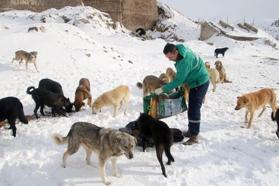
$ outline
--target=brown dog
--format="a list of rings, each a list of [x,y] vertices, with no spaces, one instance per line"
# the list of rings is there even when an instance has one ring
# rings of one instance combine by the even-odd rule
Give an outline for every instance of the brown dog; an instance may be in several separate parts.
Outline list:
[[[253,92],[251,93],[245,94],[239,97],[237,97],[237,104],[235,108],[235,110],[240,110],[240,109],[245,107],[247,110],[246,109],[245,119],[245,123],[249,122],[248,123],[247,129],[248,128],[252,127],[251,126],[254,114],[255,111],[262,107],[263,108],[261,112],[258,117],[259,117],[262,115],[266,108],[267,107],[265,107],[268,103],[271,107],[274,114],[276,110],[276,93],[272,90],[274,89],[266,88],[265,88],[258,91]],[[250,117],[248,122],[248,120],[248,114],[250,114]]]
[[[96,99],[92,106],[92,113],[95,114],[98,112],[100,112],[103,107],[112,105],[114,109],[113,115],[114,117],[116,116],[118,111],[124,102],[125,105],[124,112],[125,115],[128,108],[128,104],[130,97],[130,91],[128,86],[122,85],[121,85],[112,90],[108,91],[104,93]]]
[[[144,78],[143,83],[138,82],[137,85],[138,88],[143,89],[143,95],[144,97],[148,95],[150,93],[155,91],[155,89],[162,87],[165,83],[163,82],[165,81],[163,81],[157,77],[153,75],[149,75]]]
[[[81,78],[79,82],[79,86],[77,88],[75,92],[75,99],[74,104],[76,112],[77,111],[79,111],[81,107],[85,105],[83,101],[83,100],[88,99],[87,103],[91,108],[92,101],[92,97],[90,93],[90,83],[88,79],[86,78]]]
[[[208,72],[210,78],[210,82],[211,82],[213,86],[213,90],[211,91],[215,92],[216,88],[216,84],[220,82],[220,78],[218,70],[211,68],[210,69],[210,64],[209,62],[205,62],[205,65]]]
[[[217,61],[216,60],[215,65],[216,70],[218,70],[220,78],[220,82],[223,83],[232,83],[232,81],[230,81],[227,79],[227,75],[224,67],[223,66],[221,61]]]

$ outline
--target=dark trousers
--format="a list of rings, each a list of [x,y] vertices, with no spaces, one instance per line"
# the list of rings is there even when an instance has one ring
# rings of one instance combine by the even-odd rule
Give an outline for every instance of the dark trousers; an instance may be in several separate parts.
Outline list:
[[[188,128],[191,135],[198,135],[200,130],[201,110],[202,103],[203,101],[209,86],[209,81],[205,83],[199,86],[200,87],[192,88],[191,87],[189,95],[188,112]]]

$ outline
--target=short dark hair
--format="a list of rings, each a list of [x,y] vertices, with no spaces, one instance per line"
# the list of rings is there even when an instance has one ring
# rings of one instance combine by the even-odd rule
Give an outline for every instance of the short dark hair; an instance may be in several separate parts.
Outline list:
[[[164,48],[163,51],[163,52],[165,55],[170,52],[172,52],[176,50],[177,50],[177,49],[175,45],[170,43],[167,43]]]

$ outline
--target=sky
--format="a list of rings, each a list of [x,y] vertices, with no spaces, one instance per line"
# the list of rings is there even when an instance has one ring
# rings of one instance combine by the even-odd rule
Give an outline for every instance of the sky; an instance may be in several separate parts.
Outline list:
[[[231,21],[243,21],[245,18],[245,21],[251,22],[254,20],[255,22],[264,20],[273,19],[279,19],[279,14],[278,10],[279,6],[279,0],[161,0],[159,1],[164,2],[171,7],[177,10],[186,16],[195,20],[208,19],[212,20],[216,20],[223,19]]]

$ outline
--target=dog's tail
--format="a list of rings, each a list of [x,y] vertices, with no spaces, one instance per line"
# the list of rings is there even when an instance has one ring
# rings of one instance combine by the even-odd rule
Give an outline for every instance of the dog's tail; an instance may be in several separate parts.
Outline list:
[[[26,94],[32,94],[35,89],[35,87],[34,86],[30,86],[31,87],[28,87],[26,92],[28,93]]]
[[[144,88],[143,87],[142,83],[141,82],[137,82],[136,86],[140,89]]]
[[[19,113],[18,117],[20,121],[26,124],[28,124],[28,121],[25,115],[24,114],[23,108],[22,107],[19,111]]]
[[[226,80],[225,78],[224,83],[232,83],[232,81]]]
[[[55,144],[59,145],[66,144],[68,141],[68,135],[65,137],[64,137],[60,134],[56,133],[52,135],[52,138],[55,143]]]

